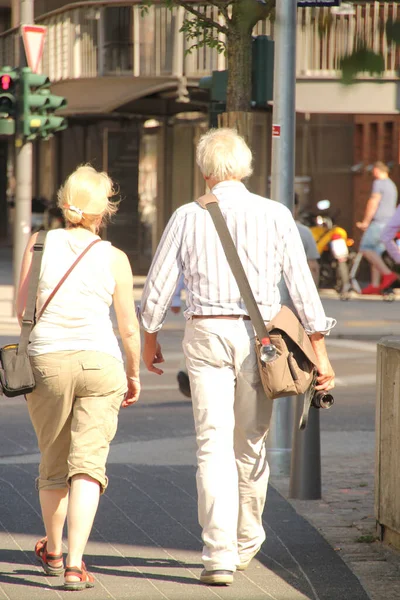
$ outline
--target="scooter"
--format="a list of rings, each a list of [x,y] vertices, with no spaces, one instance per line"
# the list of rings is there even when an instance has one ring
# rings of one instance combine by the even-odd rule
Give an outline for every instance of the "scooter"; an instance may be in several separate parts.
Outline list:
[[[350,255],[349,247],[350,249],[353,245],[355,241],[349,238],[345,229],[335,225],[333,219],[329,216],[323,213],[329,209],[331,204],[329,200],[322,200],[317,203],[318,214],[312,213],[304,213],[300,220],[310,228],[320,254],[320,288],[333,288],[339,293],[342,300],[348,300],[351,287],[349,272],[349,264],[353,258],[353,251]]]

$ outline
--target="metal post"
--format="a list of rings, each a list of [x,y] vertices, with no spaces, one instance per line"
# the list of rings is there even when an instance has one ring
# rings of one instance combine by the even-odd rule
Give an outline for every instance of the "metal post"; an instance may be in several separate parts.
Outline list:
[[[32,191],[32,142],[24,142],[20,129],[20,124],[17,122],[17,131],[15,140],[16,152],[16,183],[15,206],[14,232],[13,255],[14,287],[14,295],[18,288],[20,272],[24,251],[31,234],[31,213]],[[34,4],[33,0],[20,0],[20,24],[33,24],[34,20]],[[22,37],[20,34],[19,68],[27,65],[22,41]]]
[[[307,427],[303,430],[299,430],[299,423],[303,408],[302,396],[297,398],[296,409],[293,433],[293,447],[291,459],[291,466],[289,492],[289,497],[295,499],[306,500],[321,499],[321,494],[320,422],[319,409],[312,407],[310,409]]]
[[[296,28],[297,8],[295,0],[277,0],[276,5],[274,68],[273,108],[272,119],[273,124],[272,139],[271,198],[280,202],[292,210],[294,203],[295,149],[295,95],[296,73]],[[293,402],[292,398],[281,398],[274,401],[274,412],[267,444],[270,455],[270,461],[277,463],[282,470],[289,472],[289,456],[291,445],[291,420]]]

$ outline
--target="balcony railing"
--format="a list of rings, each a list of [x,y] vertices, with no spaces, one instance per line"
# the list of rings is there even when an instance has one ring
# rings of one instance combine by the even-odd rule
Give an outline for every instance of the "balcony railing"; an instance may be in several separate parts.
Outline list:
[[[133,0],[129,2],[85,2],[66,5],[62,8],[38,17],[36,23],[47,26],[47,37],[39,71],[49,75],[52,81],[108,75],[130,74],[137,77],[172,76],[200,77],[216,69],[226,68],[226,57],[210,47],[198,48],[190,54],[185,53],[190,45],[179,31],[185,16],[185,10],[181,7],[174,7],[171,11],[157,1],[143,15],[140,5],[143,0]],[[385,67],[384,78],[395,78],[400,64],[399,50],[387,41],[384,25],[391,18],[396,19],[399,13],[396,2],[361,2],[354,5],[355,13],[351,15],[334,14],[327,8],[299,8],[298,13],[296,66],[298,78],[336,78],[340,77],[339,62],[341,57],[354,49],[356,40],[362,36],[375,51],[380,51],[384,55]],[[14,29],[0,34],[0,65],[17,65],[18,31]],[[274,26],[268,21],[257,23],[254,35],[265,34],[274,37]],[[216,18],[216,8],[209,5],[203,6],[197,0],[196,7]],[[367,73],[362,77],[369,78]]]

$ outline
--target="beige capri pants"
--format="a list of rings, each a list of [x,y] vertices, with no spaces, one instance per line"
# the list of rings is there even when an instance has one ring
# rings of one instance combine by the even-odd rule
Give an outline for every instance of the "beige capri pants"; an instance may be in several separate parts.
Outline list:
[[[109,445],[116,433],[119,410],[127,388],[126,378],[123,364],[111,355],[95,351],[64,351],[30,357],[36,381],[36,386],[32,393],[27,395],[27,404],[31,420],[37,436],[41,459],[36,487],[40,490],[58,489],[67,487],[72,477],[78,474],[85,474],[98,481],[102,494],[109,483],[104,470],[109,451]]]

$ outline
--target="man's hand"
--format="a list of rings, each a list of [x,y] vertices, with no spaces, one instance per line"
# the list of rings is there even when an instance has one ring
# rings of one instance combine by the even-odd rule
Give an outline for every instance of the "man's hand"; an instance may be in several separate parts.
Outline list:
[[[356,225],[360,230],[365,231],[368,227],[369,225],[370,224],[364,221],[358,221],[360,222],[356,222]]]
[[[319,359],[317,367],[318,372],[317,379],[317,385],[315,386],[315,390],[322,390],[327,391],[333,389],[335,385],[335,374],[328,358],[324,359]]]
[[[157,333],[151,333],[145,332],[144,337],[144,345],[142,357],[147,369],[151,372],[153,372],[159,375],[163,374],[162,370],[154,366],[156,364],[163,363],[164,359],[162,353],[160,344],[157,341]]]
[[[323,334],[317,332],[310,335],[310,340],[314,350],[317,360],[317,369],[318,373],[317,378],[317,385],[315,386],[315,390],[323,390],[327,391],[333,389],[335,384],[334,380],[335,374],[329,360],[327,353]]]
[[[123,401],[121,405],[124,408],[129,406],[137,402],[140,394],[141,386],[139,379],[127,377],[128,390]]]

